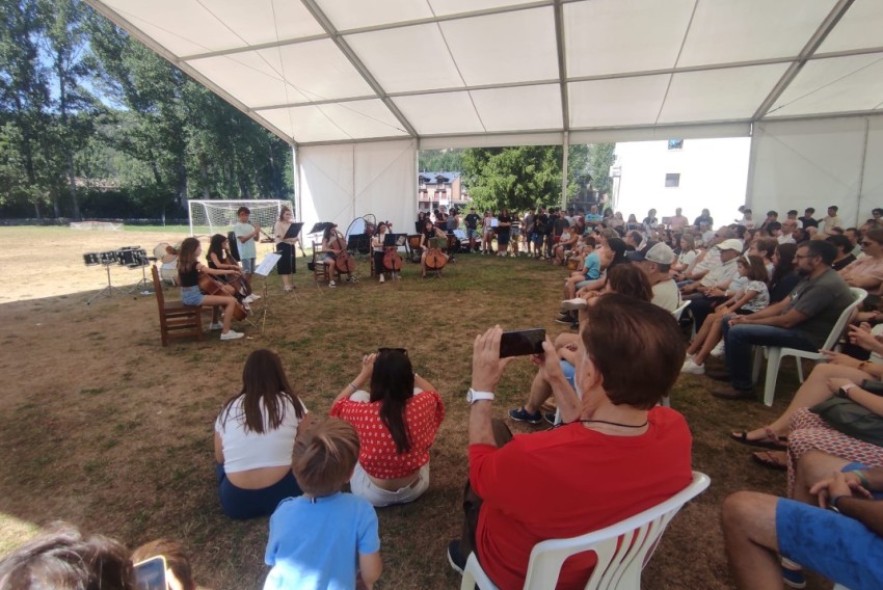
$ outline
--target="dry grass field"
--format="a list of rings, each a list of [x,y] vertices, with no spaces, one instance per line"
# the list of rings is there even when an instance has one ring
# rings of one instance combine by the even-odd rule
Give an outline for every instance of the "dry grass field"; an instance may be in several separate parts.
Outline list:
[[[62,520],[121,539],[132,547],[161,535],[179,539],[192,551],[198,583],[216,589],[259,589],[267,570],[262,563],[268,521],[232,522],[222,515],[216,497],[211,439],[213,421],[223,401],[238,391],[242,365],[249,351],[264,346],[280,353],[291,380],[311,412],[326,413],[334,396],[356,375],[361,355],[380,346],[406,346],[418,372],[437,386],[449,410],[432,455],[432,483],[426,495],[412,505],[379,510],[384,568],[379,589],[437,589],[458,587],[459,581],[446,562],[445,547],[460,529],[460,497],[467,472],[465,391],[468,386],[472,338],[496,322],[507,328],[543,326],[554,335],[565,328],[551,322],[559,304],[561,269],[531,260],[461,256],[440,279],[420,280],[418,266],[407,263],[403,282],[378,284],[368,279],[368,262],[360,261],[361,282],[332,289],[315,287],[300,257],[294,294],[282,294],[276,276],[270,279],[269,296],[254,306],[257,313],[268,306],[267,327],[244,325],[247,339],[221,343],[215,333],[206,340],[161,346],[154,295],[122,294],[85,304],[86,297],[106,284],[102,267],[84,267],[81,254],[138,244],[150,251],[158,241],[178,241],[186,235],[179,229],[105,232],[50,228],[0,228],[0,264],[5,280],[0,296],[0,458],[0,555],[53,521]],[[719,507],[726,494],[744,488],[784,493],[784,475],[751,464],[748,449],[728,440],[727,430],[763,424],[778,412],[795,385],[792,366],[785,365],[776,409],[756,403],[718,401],[707,394],[711,382],[703,377],[683,376],[672,396],[673,407],[686,415],[694,435],[694,468],[711,475],[711,488],[679,513],[644,575],[644,589],[731,589],[719,525]],[[524,399],[532,373],[528,360],[513,362],[500,385],[499,416]],[[129,287],[141,279],[141,271],[113,268],[113,283]],[[830,587],[813,579],[809,588]]]

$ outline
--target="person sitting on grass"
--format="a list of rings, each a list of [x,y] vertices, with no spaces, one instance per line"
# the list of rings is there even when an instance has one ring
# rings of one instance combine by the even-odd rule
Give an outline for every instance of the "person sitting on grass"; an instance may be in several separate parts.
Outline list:
[[[603,293],[618,293],[649,303],[652,298],[652,289],[645,273],[635,265],[623,264],[611,269]],[[551,424],[555,424],[555,412],[544,414],[540,411],[544,403],[553,395],[553,386],[546,378],[546,372],[539,369],[532,382],[528,399],[524,406],[509,411],[509,416],[512,420],[537,425],[544,419]],[[561,360],[561,370],[571,386],[575,388],[573,380],[577,358],[580,335],[571,333],[558,335],[553,346]],[[601,293],[596,291],[587,296],[587,299],[579,299],[579,313],[585,317],[585,309],[590,301],[594,301]],[[576,418],[576,414],[570,415],[568,408],[562,408],[562,419],[566,422]]]
[[[731,297],[721,304],[711,315],[707,316],[699,331],[687,349],[687,357],[681,369],[682,372],[697,375],[705,374],[705,361],[722,341],[722,332],[721,321],[726,314],[746,315],[766,308],[769,304],[769,292],[766,284],[768,277],[763,259],[757,255],[738,259],[737,264],[739,274],[725,293]]]
[[[305,495],[282,501],[270,517],[265,563],[271,567],[263,590],[346,590],[358,587],[370,590],[382,573],[377,515],[371,504],[363,498],[340,491],[352,476],[359,454],[359,438],[352,426],[337,418],[329,418],[306,427],[296,441],[292,469]]]
[[[300,494],[301,490],[291,471],[291,453],[298,430],[308,411],[290,385],[278,355],[269,350],[260,349],[250,353],[243,370],[241,391],[226,402],[215,423],[214,443],[217,475],[221,505],[225,515],[235,519],[246,519],[269,515],[282,499]]]
[[[512,360],[499,358],[502,329],[498,326],[477,337],[474,343],[471,387],[467,399],[471,404],[469,420],[469,480],[464,499],[464,535],[448,545],[448,560],[461,574],[467,557],[473,550],[489,578],[501,589],[522,588],[534,544],[552,538],[567,538],[598,530],[654,506],[685,488],[691,481],[691,435],[685,419],[672,409],[657,405],[675,383],[685,350],[679,328],[671,313],[647,302],[608,292],[587,308],[587,321],[582,327],[573,389],[561,371],[559,357],[550,341],[544,342],[541,369],[561,400],[578,408],[578,420],[548,431],[515,436],[502,447],[506,426],[492,418],[494,393],[507,364]],[[583,588],[598,560],[592,551],[568,558],[559,574],[557,588],[567,590]]]
[[[197,590],[197,585],[193,579],[191,563],[188,555],[181,543],[167,539],[158,539],[139,546],[133,551],[131,557],[133,563],[138,563],[161,555],[166,561],[166,579],[168,586],[168,590]]]
[[[361,443],[360,454],[351,483],[351,492],[366,499],[377,507],[406,503],[416,500],[427,490],[430,480],[429,452],[445,414],[443,402],[433,385],[415,373],[405,349],[381,348],[378,353],[367,355],[362,359],[361,370],[352,382],[343,389],[332,404],[330,415],[345,420],[356,429]],[[361,388],[370,383],[370,394]]]
[[[205,274],[219,276],[231,275],[239,271],[212,269],[200,263],[201,245],[197,238],[190,237],[183,240],[180,248],[178,260],[178,282],[181,286],[181,300],[184,305],[193,306],[210,305],[224,308],[223,322],[221,328],[220,340],[232,340],[242,338],[244,334],[231,329],[232,320],[238,302],[233,295],[206,295],[202,293],[199,284],[199,274]],[[212,328],[217,325],[213,321]]]
[[[76,528],[64,523],[55,523],[51,530],[19,547],[0,559],[0,590],[135,590],[132,564],[125,546],[113,539],[98,535],[86,537]]]

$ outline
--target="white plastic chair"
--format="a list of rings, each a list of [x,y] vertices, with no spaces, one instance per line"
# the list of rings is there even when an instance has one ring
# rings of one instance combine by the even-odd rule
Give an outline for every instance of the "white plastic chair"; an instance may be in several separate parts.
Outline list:
[[[675,310],[672,313],[676,321],[680,321],[682,314],[691,303],[691,300],[684,300],[680,306]]]
[[[535,545],[531,553],[523,590],[545,590],[555,587],[562,564],[570,555],[593,550],[597,555],[597,563],[586,586],[586,590],[639,590],[642,569],[649,561],[667,525],[684,504],[705,490],[711,484],[708,475],[694,471],[692,483],[672,497],[656,506],[604,529],[574,538],[545,540]],[[461,590],[472,590],[476,584],[482,590],[497,590],[480,565],[474,552],[468,557],[461,584]]]
[[[807,359],[818,361],[825,359],[820,353],[784,347],[757,347],[755,354],[753,371],[755,382],[759,375],[760,365],[766,348],[767,362],[764,390],[764,405],[771,406],[773,402],[780,364],[783,357],[794,356],[796,360],[798,375],[800,382],[804,381],[801,359]],[[844,309],[821,349],[830,350],[834,348],[847,326],[857,308],[867,296],[867,292],[859,288],[850,288],[854,298],[854,302]]]

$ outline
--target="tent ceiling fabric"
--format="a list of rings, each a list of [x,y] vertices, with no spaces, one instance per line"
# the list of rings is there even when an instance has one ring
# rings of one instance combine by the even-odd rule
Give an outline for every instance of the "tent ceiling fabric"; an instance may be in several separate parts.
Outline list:
[[[883,2],[876,0],[503,0],[132,0],[87,0],[93,7],[286,140],[298,144],[413,138],[435,144],[446,139],[451,146],[474,143],[478,137],[509,137],[512,143],[531,143],[526,137],[594,133],[658,136],[658,130],[673,126],[698,129],[703,125],[748,125],[758,121],[883,112]]]

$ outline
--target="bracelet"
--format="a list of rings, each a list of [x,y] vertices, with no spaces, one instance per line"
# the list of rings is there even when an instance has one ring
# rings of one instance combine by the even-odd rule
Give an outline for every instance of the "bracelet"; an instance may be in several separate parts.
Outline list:
[[[870,487],[868,478],[866,473],[862,470],[856,470],[851,473],[856,475],[859,479],[859,481],[863,488],[870,491]]]

